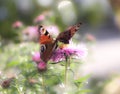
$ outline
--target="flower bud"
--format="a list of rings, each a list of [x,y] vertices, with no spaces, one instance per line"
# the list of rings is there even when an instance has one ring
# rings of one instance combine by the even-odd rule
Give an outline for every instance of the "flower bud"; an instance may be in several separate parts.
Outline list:
[[[8,88],[9,87],[11,83],[14,78],[15,77],[10,77],[12,78],[9,78],[5,80],[1,83],[1,86],[4,88]]]
[[[39,72],[42,72],[47,70],[47,64],[44,62],[39,62],[37,66]]]
[[[39,63],[41,59],[40,58],[40,53],[39,52],[35,52],[33,56],[32,55],[32,60],[37,63]]]
[[[13,23],[12,27],[16,29],[20,28],[24,25],[23,24],[21,21],[17,21]]]

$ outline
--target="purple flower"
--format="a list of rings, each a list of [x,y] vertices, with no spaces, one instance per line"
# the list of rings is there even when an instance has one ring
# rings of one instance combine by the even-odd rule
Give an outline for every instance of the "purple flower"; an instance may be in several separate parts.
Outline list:
[[[40,57],[40,53],[39,52],[35,52],[33,56],[32,55],[32,60],[37,63],[39,63],[41,61]]]
[[[55,62],[59,62],[65,60],[65,56],[64,51],[63,49],[57,49],[53,54],[51,58],[52,61]]]
[[[44,20],[45,20],[45,15],[42,14],[38,16],[34,19],[34,23],[39,23]]]
[[[47,70],[47,63],[46,63],[42,61],[40,61],[37,66],[39,72],[42,72]]]
[[[37,27],[33,26],[29,26],[22,31],[23,36],[23,40],[28,41],[37,41],[38,40],[38,36]]]
[[[87,54],[87,50],[85,46],[85,45],[82,44],[76,45],[72,43],[71,43],[66,47],[62,48],[58,48],[53,54],[51,58],[52,61],[55,62],[59,62],[65,60],[66,57],[70,57],[78,59],[83,59]]]
[[[13,23],[12,27],[15,28],[20,28],[24,25],[23,24],[21,21],[17,21]]]
[[[38,71],[41,72],[48,70],[47,69],[47,63],[43,62],[40,57],[40,53],[39,52],[35,52],[33,56],[32,55],[32,59],[35,63],[36,61]]]
[[[69,50],[74,52],[72,55],[76,58],[82,59],[86,57],[87,55],[87,49],[85,45],[81,43],[82,44],[74,44],[71,40],[70,43],[68,46],[69,47],[63,48],[68,50],[69,48]]]

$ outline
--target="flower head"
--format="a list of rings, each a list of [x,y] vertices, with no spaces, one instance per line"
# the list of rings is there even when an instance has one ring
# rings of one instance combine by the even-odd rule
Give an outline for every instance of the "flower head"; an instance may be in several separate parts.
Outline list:
[[[14,78],[15,77],[10,77],[12,78],[9,78],[5,80],[1,83],[2,88],[8,88],[9,87],[11,83]]]
[[[28,41],[37,41],[38,37],[37,27],[33,26],[29,26],[22,31],[23,35],[23,40]]]
[[[86,57],[87,55],[87,49],[85,45],[83,44],[74,44],[71,40],[70,43],[66,48],[63,49],[71,51],[73,53],[71,54],[74,58],[81,59],[82,59]]]
[[[35,52],[32,57],[32,59],[35,63],[36,61],[38,71],[41,72],[48,70],[47,69],[47,63],[43,62],[41,58],[40,57],[40,53],[39,52]]]
[[[13,23],[12,27],[15,28],[20,28],[24,25],[23,24],[21,21],[17,21]]]
[[[55,62],[59,62],[65,60],[65,56],[64,51],[63,49],[58,48],[53,54],[51,58],[52,61]]]
[[[36,24],[41,22],[41,21],[45,20],[45,15],[42,14],[38,16],[34,19],[34,23],[36,23]]]
[[[39,63],[41,59],[40,58],[40,53],[39,52],[35,52],[32,57],[32,60],[37,63]]]
[[[42,72],[47,70],[47,64],[45,62],[41,61],[40,61],[37,66],[39,72]]]
[[[87,54],[87,50],[85,46],[86,45],[78,44],[80,45],[76,45],[71,42],[70,43],[69,45],[64,47],[65,48],[58,48],[53,54],[51,58],[52,61],[55,62],[59,62],[65,60],[66,57],[71,57],[79,59],[83,59]]]

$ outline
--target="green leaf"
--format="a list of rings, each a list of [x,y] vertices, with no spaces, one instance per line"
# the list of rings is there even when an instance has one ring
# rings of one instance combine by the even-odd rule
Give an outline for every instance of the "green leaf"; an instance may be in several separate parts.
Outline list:
[[[82,89],[84,90],[80,90],[75,93],[76,94],[85,94],[89,92],[91,92],[91,90],[87,89]]]
[[[83,87],[84,86],[83,83],[91,76],[89,75],[82,77],[74,81],[74,82],[77,87]]]
[[[75,83],[78,83],[86,81],[90,76],[91,75],[87,75],[87,76],[82,77],[76,80],[75,79]]]
[[[8,67],[13,67],[18,65],[20,63],[17,61],[12,61],[8,63],[7,66]]]

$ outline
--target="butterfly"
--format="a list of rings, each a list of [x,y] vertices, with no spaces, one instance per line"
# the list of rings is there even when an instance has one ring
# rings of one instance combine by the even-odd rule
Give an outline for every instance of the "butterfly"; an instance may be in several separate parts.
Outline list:
[[[77,31],[78,31],[81,24],[81,23],[74,25],[69,27],[68,29],[63,32],[60,33],[55,40],[53,39],[49,33],[43,26],[39,26],[38,28],[39,36],[39,42],[41,47],[40,48],[40,57],[43,61],[47,63],[51,57],[53,53],[57,48],[58,46],[58,42],[61,42],[65,44],[69,44],[69,41]]]

